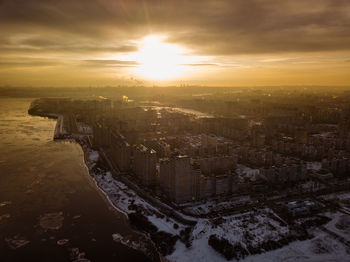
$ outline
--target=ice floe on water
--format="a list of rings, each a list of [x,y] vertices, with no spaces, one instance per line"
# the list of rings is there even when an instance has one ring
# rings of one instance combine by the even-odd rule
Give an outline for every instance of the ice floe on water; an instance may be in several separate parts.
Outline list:
[[[0,202],[0,207],[2,207],[12,204],[12,202],[10,201],[2,201],[4,202]]]
[[[61,239],[57,241],[57,245],[61,246],[66,245],[69,241],[69,239]]]
[[[0,222],[11,217],[11,215],[7,213],[6,214],[0,215]]]
[[[90,260],[84,257],[86,256],[85,252],[80,251],[79,248],[71,248],[70,251],[70,260],[73,262],[90,262]]]
[[[26,245],[31,242],[24,237],[19,235],[17,235],[11,238],[5,238],[5,242],[7,243],[10,248],[14,250]]]
[[[130,248],[137,250],[142,251],[147,249],[142,242],[133,240],[132,239],[128,237],[124,237],[121,235],[117,233],[113,234],[112,233],[112,237],[115,242],[122,244],[129,247]]]
[[[47,213],[39,217],[39,225],[45,230],[57,230],[61,228],[63,224],[64,219],[63,212],[58,212],[54,213]]]

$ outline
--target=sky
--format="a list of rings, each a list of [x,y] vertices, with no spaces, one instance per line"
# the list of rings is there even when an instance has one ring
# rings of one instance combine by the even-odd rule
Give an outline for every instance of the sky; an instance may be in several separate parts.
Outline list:
[[[131,85],[183,85],[253,86],[280,85],[350,85],[350,0],[342,0],[165,0],[0,0],[0,86],[100,86]]]

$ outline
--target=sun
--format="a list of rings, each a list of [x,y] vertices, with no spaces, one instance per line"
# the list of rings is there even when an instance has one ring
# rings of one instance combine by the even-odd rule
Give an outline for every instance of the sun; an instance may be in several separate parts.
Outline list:
[[[151,35],[144,38],[141,42],[139,51],[135,53],[135,59],[140,65],[134,68],[134,72],[138,75],[145,78],[158,80],[169,79],[176,77],[186,72],[187,68],[184,64],[186,64],[186,57],[182,54],[186,51],[184,49],[176,45],[170,44],[163,42],[164,37]]]

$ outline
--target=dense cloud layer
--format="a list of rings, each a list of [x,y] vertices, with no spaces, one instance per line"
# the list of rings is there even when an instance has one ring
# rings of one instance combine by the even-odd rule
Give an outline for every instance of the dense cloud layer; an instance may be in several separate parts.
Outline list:
[[[41,0],[2,0],[0,4],[1,42],[3,48],[9,42],[26,47],[38,47],[46,49],[80,49],[90,51],[95,49],[104,48],[112,52],[113,47],[106,45],[105,40],[117,45],[116,51],[126,51],[133,48],[130,41],[150,33],[164,33],[170,36],[170,41],[187,45],[197,52],[205,55],[212,54],[272,53],[278,52],[346,50],[350,49],[350,4],[348,0],[313,0],[303,1],[287,0],[283,1],[267,0],[197,0],[146,0],[141,1],[137,0],[77,0],[71,1]],[[34,34],[26,39],[15,39],[18,34]]]
[[[119,69],[120,77],[128,77],[124,71],[123,76],[120,70],[138,66],[137,62],[127,58],[123,62],[119,57],[139,49],[138,41],[148,35],[153,34],[166,36],[169,43],[175,43],[186,48],[189,55],[197,55],[202,57],[202,61],[186,64],[198,71],[208,68],[255,68],[256,79],[272,77],[265,65],[278,66],[282,80],[282,75],[297,78],[301,75],[305,80],[304,68],[310,68],[309,72],[314,73],[321,67],[326,71],[326,65],[331,65],[335,75],[329,75],[329,79],[336,76],[343,82],[349,81],[342,74],[349,68],[350,46],[350,4],[349,0],[188,0],[0,0],[0,75],[10,76],[16,79],[16,72],[11,68],[20,68],[18,72],[30,67],[45,67],[54,76],[53,66],[61,66],[61,74],[67,65],[82,75],[84,70],[100,69]],[[223,79],[232,72],[220,71],[215,76]],[[31,72],[26,71],[29,80]],[[282,70],[282,66],[291,66]],[[228,78],[225,83],[233,80]]]

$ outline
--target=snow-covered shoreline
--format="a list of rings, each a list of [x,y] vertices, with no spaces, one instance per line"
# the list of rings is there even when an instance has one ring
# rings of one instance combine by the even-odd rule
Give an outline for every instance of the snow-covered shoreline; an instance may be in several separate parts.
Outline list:
[[[174,251],[164,257],[170,261],[227,261],[227,259],[216,251],[208,244],[209,238],[213,235],[227,239],[231,243],[243,243],[244,249],[249,241],[246,237],[253,239],[252,246],[259,247],[267,241],[282,239],[292,234],[292,230],[286,225],[282,225],[279,221],[274,219],[275,213],[269,209],[246,212],[242,214],[234,215],[223,217],[218,225],[211,219],[196,218],[197,224],[191,229],[190,240],[190,246],[187,246],[185,242],[180,239],[187,226],[182,224],[175,220],[162,214],[158,209],[147,202],[139,196],[135,192],[120,181],[114,179],[110,171],[100,170],[97,166],[97,162],[99,158],[99,153],[89,147],[86,143],[82,142],[82,137],[77,136],[67,140],[77,142],[81,147],[84,153],[84,161],[92,182],[101,193],[112,208],[123,214],[128,218],[129,215],[141,209],[147,220],[157,228],[158,232],[165,232],[179,238],[175,243]],[[240,261],[284,261],[293,257],[293,261],[312,261],[315,257],[319,261],[326,261],[329,257],[336,261],[342,261],[347,255],[346,251],[337,240],[331,239],[323,232],[315,230],[317,234],[314,239],[306,240],[297,240],[271,251],[264,251],[239,258]],[[116,233],[111,236],[117,242],[139,251],[147,253],[146,247],[138,242]],[[303,256],[298,256],[294,248],[306,245],[314,249],[308,252],[304,247],[302,250]],[[320,245],[329,248],[330,253],[325,255],[318,252],[317,249]],[[330,241],[332,241],[333,248],[329,247]],[[162,256],[159,252],[160,260],[162,260]],[[147,240],[152,241],[148,235]],[[335,253],[341,251],[340,255]],[[141,232],[145,237],[147,236]]]
[[[109,171],[97,174],[94,170],[98,156],[98,152],[91,150],[87,145],[81,145],[84,151],[86,164],[90,174],[97,186],[103,193],[106,197],[111,205],[119,211],[127,215],[135,212],[133,206],[141,207],[146,214],[147,220],[157,227],[158,231],[162,231],[179,237],[186,228],[186,226],[160,213],[160,211],[138,196],[136,193],[121,182],[114,179]],[[252,223],[248,223],[248,229],[246,230],[241,230],[242,225],[244,226],[247,216],[253,216],[248,212],[247,214],[224,217],[226,221],[221,225],[215,227],[210,219],[197,219],[197,225],[192,229],[191,238],[192,246],[187,247],[183,241],[178,240],[175,245],[175,251],[165,257],[171,261],[187,261],[186,257],[193,258],[197,261],[225,261],[227,260],[208,245],[209,237],[214,234],[220,237],[229,237],[230,241],[234,241],[238,242],[242,241],[240,238],[249,231],[256,230],[256,235],[261,235],[261,229],[254,227],[249,227]],[[257,218],[261,217],[261,222],[267,226],[266,234],[272,234],[271,238],[278,238],[279,233],[282,238],[286,234],[290,233],[287,226],[282,226],[278,231],[279,226],[277,222],[273,222],[267,214],[272,210],[267,210],[265,215],[257,214],[253,215]],[[131,246],[135,247],[134,242],[121,239],[120,235],[114,235],[114,239],[121,243],[131,243]],[[227,233],[231,229],[237,233],[232,234],[232,240]],[[269,227],[271,220],[274,225]]]
[[[81,141],[79,137],[78,138],[68,139],[63,139],[74,142],[80,145],[82,149],[84,157],[84,163],[88,173],[88,177],[89,181],[96,189],[100,193],[102,197],[105,201],[112,209],[125,216],[125,219],[128,219],[128,213],[113,202],[110,196],[106,191],[98,182],[96,175],[92,169],[95,166],[99,156],[98,152],[90,149],[86,144]],[[152,253],[157,252],[156,256],[157,260],[162,261],[162,257],[160,253],[156,249],[149,237],[142,232],[138,231],[134,231],[139,235],[150,243],[152,247],[150,251],[150,246],[147,246],[145,242],[136,241],[129,236],[122,236],[121,234],[117,233],[112,234],[113,240],[130,248],[141,252],[148,256]]]

